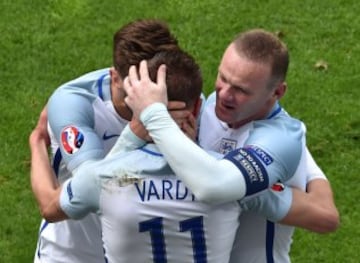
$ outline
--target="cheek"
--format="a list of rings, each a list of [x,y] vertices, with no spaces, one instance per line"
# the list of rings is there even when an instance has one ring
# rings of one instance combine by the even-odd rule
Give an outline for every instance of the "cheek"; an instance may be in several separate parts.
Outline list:
[[[215,82],[215,91],[217,91],[217,92],[221,90],[222,86],[222,84],[220,80],[218,78]]]

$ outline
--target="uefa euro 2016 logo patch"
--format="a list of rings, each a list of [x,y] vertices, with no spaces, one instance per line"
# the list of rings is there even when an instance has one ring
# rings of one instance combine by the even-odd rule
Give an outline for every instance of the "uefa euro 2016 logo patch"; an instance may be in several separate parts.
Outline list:
[[[78,151],[82,145],[84,140],[84,136],[76,127],[72,126],[67,126],[62,130],[61,135],[61,142],[65,151],[69,154],[72,154]]]

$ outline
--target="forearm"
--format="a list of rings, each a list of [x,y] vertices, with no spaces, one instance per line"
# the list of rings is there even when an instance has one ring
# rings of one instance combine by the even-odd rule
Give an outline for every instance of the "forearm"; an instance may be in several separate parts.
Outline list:
[[[333,195],[328,181],[323,179],[316,179],[309,183],[308,184],[308,188],[306,192],[293,188],[293,202],[289,212],[281,222],[282,223],[299,227],[312,231],[320,233],[326,233],[335,231],[339,224],[339,215],[333,200]]]
[[[46,142],[44,138],[39,135],[35,129],[30,137],[31,161],[31,182],[32,190],[38,203],[40,210],[44,211],[48,205],[54,193],[58,187],[58,183],[53,173],[53,171],[50,165]]]
[[[118,153],[134,150],[140,147],[146,143],[146,141],[142,139],[133,132],[130,127],[129,123],[122,132],[115,144],[107,155],[106,158]]]
[[[177,176],[179,176],[195,195],[200,200],[217,203],[240,199],[245,196],[246,190],[244,179],[239,170],[230,162],[226,160],[218,160],[203,150],[187,137],[178,127],[175,122],[171,119],[165,106],[161,104],[157,104],[149,107],[141,113],[141,119],[152,138],[174,171]]]

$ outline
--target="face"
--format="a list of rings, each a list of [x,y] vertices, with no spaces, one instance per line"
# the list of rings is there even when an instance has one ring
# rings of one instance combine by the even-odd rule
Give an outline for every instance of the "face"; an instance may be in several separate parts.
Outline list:
[[[132,116],[132,113],[129,107],[126,105],[124,100],[126,96],[126,94],[123,88],[123,83],[122,79],[118,73],[114,68],[110,68],[111,84],[111,95],[113,104],[116,111],[121,117],[127,120],[131,120]]]
[[[216,104],[215,111],[218,118],[222,121],[227,123],[231,128],[237,128],[250,121],[264,118],[270,110],[278,97],[276,89],[269,89],[268,84],[270,77],[270,66],[252,61],[239,55],[232,43],[226,50],[221,61],[217,78],[215,85],[216,87]]]

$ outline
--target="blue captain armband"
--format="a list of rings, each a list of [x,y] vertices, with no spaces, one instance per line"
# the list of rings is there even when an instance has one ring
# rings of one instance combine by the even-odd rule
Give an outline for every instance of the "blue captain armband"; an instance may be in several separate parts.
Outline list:
[[[246,186],[246,196],[248,196],[266,189],[269,187],[269,180],[267,171],[264,166],[261,160],[256,153],[253,148],[238,148],[224,156],[224,158],[230,161],[238,167],[242,174],[245,180]],[[266,153],[263,151],[264,155]]]

